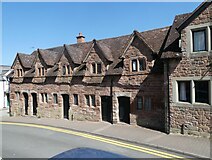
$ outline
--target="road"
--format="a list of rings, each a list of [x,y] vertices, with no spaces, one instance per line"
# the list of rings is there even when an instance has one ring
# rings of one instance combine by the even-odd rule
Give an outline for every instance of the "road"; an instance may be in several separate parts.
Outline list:
[[[181,158],[186,156],[178,154],[151,148],[135,144],[128,143],[101,137],[68,130],[51,127],[45,126],[26,124],[16,124],[10,123],[0,122],[0,132],[2,139],[2,144],[0,150],[2,150],[0,157],[7,158],[49,158],[54,156],[65,151],[72,149],[84,147],[88,148],[101,150],[121,155],[132,158]]]

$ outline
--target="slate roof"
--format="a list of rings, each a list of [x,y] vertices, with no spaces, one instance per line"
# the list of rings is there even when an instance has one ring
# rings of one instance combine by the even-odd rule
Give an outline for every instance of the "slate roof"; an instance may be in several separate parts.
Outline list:
[[[86,43],[80,43],[69,45],[65,45],[66,48],[72,60],[75,64],[81,64],[83,60],[84,54],[85,56],[86,52],[87,54],[92,44],[92,42],[88,42]]]
[[[194,19],[204,10],[210,5],[212,4],[212,1],[210,0],[204,0],[191,14],[187,17],[177,26],[177,30],[181,31],[186,25],[187,25]],[[212,19],[211,16],[210,18]]]
[[[103,42],[105,41],[99,41],[97,42],[96,43],[96,44],[102,52],[104,56],[107,60],[112,62],[114,60],[113,57],[112,51],[110,47],[110,46],[105,43]]]
[[[180,37],[180,30],[181,30],[187,25],[195,18],[207,7],[212,4],[212,1],[208,0],[202,2],[193,12],[184,14],[176,15],[170,30],[166,43],[164,48],[164,52],[162,54],[161,58],[179,58],[182,56],[181,51],[179,47],[179,41],[178,41]]]
[[[161,56],[162,59],[167,58],[177,58],[181,57],[181,49],[179,47],[179,42],[180,34],[177,30],[177,28],[184,20],[185,19],[191,15],[191,13],[188,13],[184,14],[176,15],[174,19],[173,23],[168,34],[168,36],[164,47],[163,52]]]
[[[23,65],[23,67],[27,68],[31,68],[35,59],[35,53],[34,51],[31,55],[20,53],[18,53],[18,56],[20,60],[22,65]]]
[[[54,65],[57,59],[58,55],[58,53],[54,51],[48,50],[38,49],[38,51],[40,54],[42,58],[45,62],[47,65],[52,66]]]
[[[55,66],[53,67],[48,71],[46,76],[50,76],[48,77],[53,76],[57,76],[59,66],[56,64],[57,65],[53,65]]]
[[[39,53],[46,64],[53,67],[48,71],[47,76],[56,76],[57,74],[58,68],[59,67],[55,66],[66,49],[72,60],[76,64],[80,65],[80,66],[73,75],[76,76],[80,76],[84,75],[85,71],[85,65],[82,63],[84,59],[89,52],[91,48],[95,43],[102,52],[103,56],[111,63],[107,72],[106,75],[113,75],[122,73],[122,68],[117,66],[121,61],[120,57],[123,53],[125,49],[131,38],[132,34],[126,35],[117,37],[98,40],[87,42],[68,45],[67,44],[62,46],[52,48],[44,49],[39,49],[35,51],[30,55],[24,54],[18,54],[22,63],[24,67],[28,68],[32,68],[26,73],[25,77],[30,77],[34,76],[34,68],[33,63],[37,54]],[[161,28],[138,33],[141,37],[149,47],[155,51],[153,52],[159,52],[170,27]]]
[[[161,28],[147,31],[139,33],[141,34],[141,35],[147,43],[154,51],[158,53],[161,49],[163,43],[166,37],[169,30],[170,26],[162,28]]]
[[[32,67],[30,70],[25,73],[24,77],[31,78],[33,78],[35,75],[35,67]]]
[[[178,31],[177,32],[177,28],[184,20],[185,19],[191,15],[191,13],[187,13],[185,14],[176,15],[175,17],[169,33],[168,38],[166,42],[165,48],[169,47],[174,41],[178,39],[180,35]]]

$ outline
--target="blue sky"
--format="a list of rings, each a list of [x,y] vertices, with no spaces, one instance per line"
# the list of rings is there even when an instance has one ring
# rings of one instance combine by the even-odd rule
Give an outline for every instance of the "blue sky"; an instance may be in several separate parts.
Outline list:
[[[150,3],[145,2],[131,3],[127,2],[123,3],[99,3],[95,2],[81,3],[72,2],[64,3],[52,3],[54,2],[41,3],[37,2],[33,3],[28,2],[8,3],[4,2],[2,5],[2,43],[3,47],[2,52],[2,64],[8,65],[12,65],[14,59],[17,52],[30,54],[34,50],[38,48],[43,49],[58,46],[65,44],[71,44],[76,43],[76,37],[80,31],[86,36],[86,41],[90,41],[95,38],[96,40],[107,38],[130,34],[135,30],[142,31],[168,26],[172,24],[175,15],[185,13],[191,12],[201,3],[187,2],[158,3],[154,2]]]

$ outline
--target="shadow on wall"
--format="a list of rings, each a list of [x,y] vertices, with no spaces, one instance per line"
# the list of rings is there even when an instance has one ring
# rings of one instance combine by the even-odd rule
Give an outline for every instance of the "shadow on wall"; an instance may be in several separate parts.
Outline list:
[[[165,122],[164,101],[164,84],[163,75],[159,74],[149,74],[147,78],[141,83],[140,88],[138,92],[131,105],[131,112],[136,118],[136,124],[140,126],[157,130],[162,131],[164,131],[165,127]]]

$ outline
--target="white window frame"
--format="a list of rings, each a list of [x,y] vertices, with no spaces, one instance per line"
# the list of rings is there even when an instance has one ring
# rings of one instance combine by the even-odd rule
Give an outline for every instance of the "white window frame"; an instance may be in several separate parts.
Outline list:
[[[43,77],[41,76],[45,76],[46,72],[46,71],[45,67],[38,67],[37,72],[38,70],[38,76]]]
[[[62,76],[70,75],[71,73],[71,69],[69,64],[63,64],[62,66],[61,73],[62,71]]]
[[[137,58],[134,57],[132,58],[131,59],[130,64],[131,68],[130,71],[133,72],[141,72],[146,70],[146,58],[144,57],[135,57]],[[136,70],[133,70],[133,61],[137,62],[136,63],[136,68],[137,66]],[[142,66],[142,70],[140,70],[140,61],[144,62],[143,63]]]
[[[41,97],[40,101],[43,103],[48,103],[49,99],[48,98],[48,94],[46,93],[40,93],[40,99]]]
[[[174,77],[172,80],[172,100],[174,104],[183,104],[194,105],[198,105],[211,106],[212,104],[212,81],[211,77],[207,76],[203,78],[198,76],[199,77]],[[209,81],[209,104],[205,103],[197,102],[195,102],[195,86],[194,81]],[[191,103],[187,102],[185,102],[179,101],[178,88],[177,80],[178,81],[191,81]]]
[[[85,95],[85,104],[86,106],[95,107],[96,105],[96,99],[95,95]],[[94,96],[94,102],[95,104],[93,106],[92,102],[93,104],[92,100],[92,96]],[[88,99],[89,105],[87,104],[87,100],[86,96],[88,96]]]
[[[102,64],[101,62],[93,62],[92,64],[91,62],[91,67],[90,72],[93,74],[98,74],[98,75],[102,74]],[[101,72],[99,74],[98,71],[98,64],[100,64],[101,69],[100,67],[101,71],[100,69]]]

